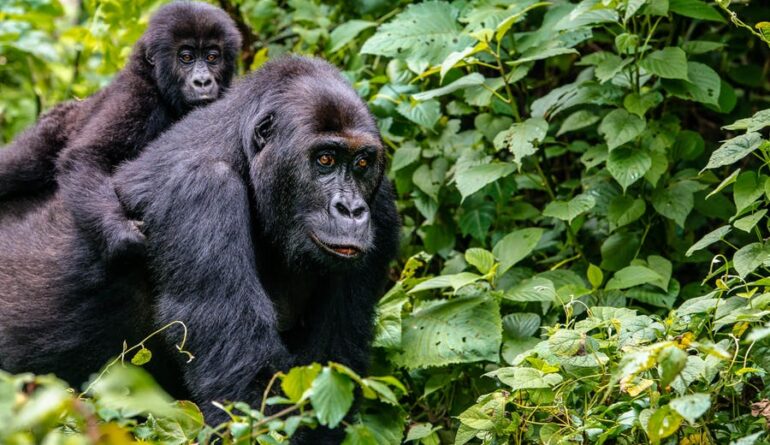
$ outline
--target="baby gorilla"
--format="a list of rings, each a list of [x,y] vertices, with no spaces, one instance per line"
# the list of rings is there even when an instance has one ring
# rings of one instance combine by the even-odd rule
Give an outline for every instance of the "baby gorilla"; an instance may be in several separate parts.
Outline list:
[[[217,99],[230,84],[234,71],[241,39],[234,23],[224,11],[203,3],[180,2],[164,6],[153,16],[146,32],[136,44],[128,64],[107,88],[80,102],[72,101],[61,104],[43,116],[36,125],[21,135],[8,147],[0,150],[0,199],[26,198],[52,191],[57,183],[67,209],[71,211],[79,229],[98,244],[108,259],[139,248],[143,245],[144,237],[124,213],[110,179],[113,169],[121,162],[136,157],[143,147],[193,108]],[[8,207],[12,213],[15,206]]]

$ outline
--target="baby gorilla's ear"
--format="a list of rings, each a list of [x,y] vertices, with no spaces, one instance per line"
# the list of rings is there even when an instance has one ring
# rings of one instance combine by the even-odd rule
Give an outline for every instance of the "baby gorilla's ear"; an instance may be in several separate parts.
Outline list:
[[[254,148],[256,152],[261,151],[268,141],[272,134],[274,117],[272,113],[269,113],[259,121],[255,127],[254,132]]]

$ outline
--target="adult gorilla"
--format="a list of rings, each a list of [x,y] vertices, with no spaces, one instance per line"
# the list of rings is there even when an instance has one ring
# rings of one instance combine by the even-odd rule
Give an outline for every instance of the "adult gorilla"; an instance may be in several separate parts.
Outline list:
[[[136,44],[127,65],[109,86],[83,101],[65,102],[42,116],[36,125],[19,136],[10,146],[0,150],[0,199],[5,198],[4,213],[25,213],[30,206],[15,204],[17,198],[26,199],[36,195],[49,196],[57,182],[68,209],[72,212],[79,227],[101,247],[109,259],[127,250],[141,248],[144,238],[135,225],[126,218],[108,176],[119,163],[136,156],[144,146],[193,108],[217,99],[231,83],[241,39],[233,21],[220,9],[204,3],[178,2],[163,7],[152,17],[148,29]]]
[[[384,179],[385,155],[375,122],[362,102],[338,72],[324,61],[301,58],[285,58],[268,64],[240,82],[220,101],[194,112],[151,144],[139,158],[122,166],[113,177],[119,194],[132,215],[145,221],[153,293],[151,318],[156,327],[180,319],[190,328],[189,347],[197,359],[182,367],[185,387],[208,415],[214,412],[208,401],[225,399],[258,402],[267,380],[276,370],[313,361],[335,360],[362,372],[367,364],[374,306],[384,284],[387,266],[395,255],[399,226],[390,183]],[[48,222],[43,228],[22,224],[0,227],[0,366],[12,371],[56,371],[82,377],[119,349],[119,336],[135,338],[145,315],[123,301],[143,301],[142,289],[129,279],[122,283],[99,283],[100,264],[93,264],[93,254],[72,230],[71,223],[47,219],[58,211],[55,207],[35,215],[35,223]],[[168,339],[167,357],[182,358],[169,346],[179,340],[175,331]],[[103,336],[111,338],[109,345],[100,343]],[[92,356],[80,355],[86,347]]]

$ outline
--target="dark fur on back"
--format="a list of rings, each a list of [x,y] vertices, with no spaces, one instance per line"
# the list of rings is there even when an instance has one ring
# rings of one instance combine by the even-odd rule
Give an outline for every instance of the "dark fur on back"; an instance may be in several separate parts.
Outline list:
[[[194,112],[156,140],[137,159],[122,166],[112,178],[122,199],[133,214],[146,222],[149,278],[142,274],[144,263],[124,264],[117,281],[104,281],[109,272],[92,247],[82,239],[71,220],[54,218],[58,211],[53,203],[12,225],[0,225],[0,366],[12,371],[56,372],[77,381],[121,349],[119,338],[137,339],[149,320],[156,327],[177,319],[189,326],[189,349],[197,358],[189,364],[170,346],[179,341],[179,331],[166,332],[166,347],[153,351],[155,371],[165,384],[174,383],[174,361],[181,367],[183,388],[203,409],[210,423],[223,417],[209,402],[213,400],[241,400],[257,405],[272,373],[309,362],[337,361],[363,373],[368,362],[375,305],[385,286],[387,266],[396,253],[399,224],[391,185],[384,177],[384,156],[379,145],[374,169],[359,181],[369,209],[374,237],[371,245],[353,262],[320,254],[302,230],[308,220],[300,218],[323,198],[311,174],[313,164],[308,156],[319,137],[349,135],[379,143],[379,133],[370,112],[337,70],[321,60],[291,57],[272,62],[236,83],[223,99]],[[323,444],[340,442],[339,431],[302,432],[292,443]],[[273,125],[265,141],[255,131],[268,116]],[[144,282],[152,289],[148,297]]]
[[[221,42],[223,61],[216,70],[216,77],[223,90],[229,86],[235,69],[235,63],[241,40],[234,23],[224,11],[204,3],[178,2],[162,7],[151,20],[149,28],[135,46],[126,67],[118,74],[109,86],[83,101],[70,101],[56,107],[7,147],[0,149],[0,213],[8,206],[9,199],[50,193],[56,184],[62,191],[60,196],[82,230],[111,257],[119,253],[121,249],[141,244],[142,235],[133,229],[126,218],[109,180],[113,170],[119,163],[135,157],[145,145],[192,109],[182,98],[176,51],[181,40],[210,38]],[[18,212],[24,206],[14,205]]]

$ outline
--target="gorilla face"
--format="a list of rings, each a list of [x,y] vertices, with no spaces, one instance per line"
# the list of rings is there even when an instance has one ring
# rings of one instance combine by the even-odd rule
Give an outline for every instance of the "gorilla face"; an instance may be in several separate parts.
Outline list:
[[[218,98],[221,90],[220,84],[222,80],[221,69],[221,49],[218,41],[200,42],[188,41],[179,46],[175,67],[176,77],[179,83],[184,102],[191,106],[201,105],[212,101]]]
[[[382,148],[377,140],[367,133],[350,133],[344,136],[322,135],[307,152],[307,164],[310,174],[304,175],[300,190],[307,190],[309,194],[319,197],[304,204],[304,224],[308,237],[321,252],[341,259],[355,259],[373,246],[373,235],[369,203],[372,199],[374,189],[379,182],[382,170],[381,161]]]
[[[377,128],[365,105],[348,84],[336,72],[334,77],[317,78],[310,76],[289,79],[283,87],[292,90],[291,95],[278,93],[266,102],[272,105],[267,113],[263,113],[254,130],[254,146],[258,147],[252,165],[252,181],[255,186],[260,225],[266,238],[274,245],[280,245],[284,258],[291,263],[302,262],[331,267],[355,267],[371,251],[375,243],[372,219],[377,217],[372,205],[385,171],[385,154]]]
[[[192,108],[212,101],[220,97],[229,86],[236,68],[236,59],[242,41],[231,20],[224,11],[203,3],[178,2],[169,4],[158,12],[152,19],[149,27],[141,42],[147,60],[150,65],[154,79],[165,101],[172,105],[180,114],[184,114]]]

